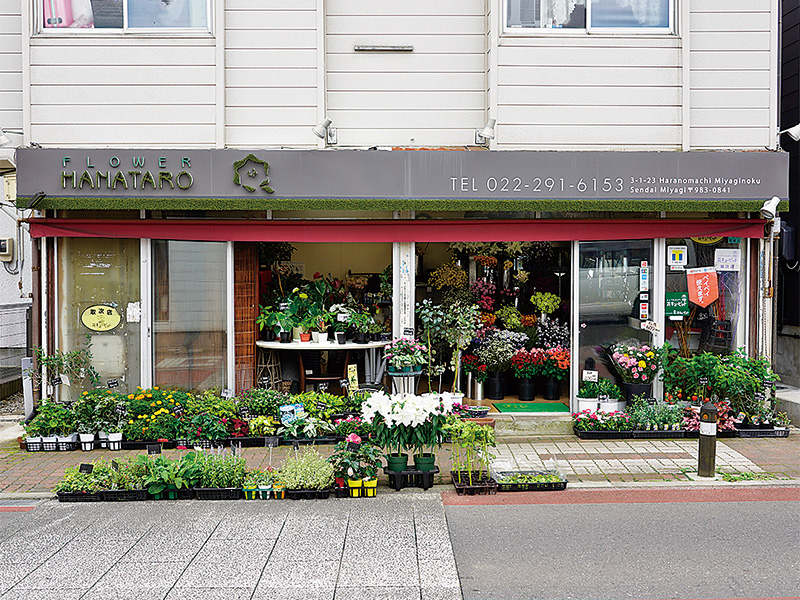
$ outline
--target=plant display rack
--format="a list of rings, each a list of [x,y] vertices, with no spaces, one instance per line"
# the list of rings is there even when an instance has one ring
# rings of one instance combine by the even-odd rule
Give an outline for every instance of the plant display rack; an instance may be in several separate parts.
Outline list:
[[[415,487],[427,490],[432,487],[434,475],[439,473],[439,466],[434,466],[433,470],[427,471],[421,471],[417,469],[408,469],[401,471],[395,471],[389,470],[387,466],[383,468],[384,473],[389,477],[389,486],[396,491],[409,487]]]
[[[242,496],[242,488],[194,488],[194,493],[197,500],[239,500]]]

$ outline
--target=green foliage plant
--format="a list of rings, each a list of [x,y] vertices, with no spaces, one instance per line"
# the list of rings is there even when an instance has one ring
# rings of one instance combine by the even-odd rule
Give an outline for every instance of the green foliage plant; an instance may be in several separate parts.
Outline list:
[[[186,454],[185,460],[197,465],[198,486],[204,488],[242,488],[247,472],[247,466],[245,458],[224,451],[218,452],[212,452],[207,453],[199,452]]]
[[[74,416],[71,410],[49,398],[45,398],[39,404],[36,415],[31,421],[30,427],[39,431],[42,436],[66,435],[73,432],[75,427]]]
[[[378,470],[381,466],[381,449],[367,440],[357,444],[355,449],[350,448],[347,441],[337,442],[334,447],[334,451],[328,460],[333,466],[335,477],[340,477],[354,479],[371,479],[377,476]]]
[[[488,472],[490,460],[494,457],[489,448],[496,447],[494,429],[488,425],[480,425],[476,422],[462,420],[452,416],[443,427],[444,433],[452,439],[451,456],[454,471],[458,479],[458,483],[468,483],[472,485],[476,477],[478,482],[482,480],[484,472]]]
[[[287,489],[298,489],[319,490],[331,488],[334,481],[334,466],[329,462],[313,448],[307,447],[296,456],[290,456],[286,461],[281,469],[282,477]]]

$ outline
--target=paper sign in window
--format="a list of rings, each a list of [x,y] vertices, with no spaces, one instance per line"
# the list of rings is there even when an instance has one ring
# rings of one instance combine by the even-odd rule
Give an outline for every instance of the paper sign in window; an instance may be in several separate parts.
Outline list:
[[[715,267],[703,267],[705,268],[690,269],[686,270],[689,296],[690,301],[702,307],[706,307],[719,298],[717,274]]]

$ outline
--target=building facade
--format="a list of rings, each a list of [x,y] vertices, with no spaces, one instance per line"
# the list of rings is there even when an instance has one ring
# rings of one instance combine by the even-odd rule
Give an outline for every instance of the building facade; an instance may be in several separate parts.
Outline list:
[[[775,0],[718,3],[712,0],[454,0],[418,2],[202,0],[133,2],[21,0],[2,19],[3,126],[23,131],[17,159],[18,205],[38,211],[30,224],[41,268],[34,284],[37,343],[47,348],[74,348],[90,330],[100,373],[127,386],[163,384],[244,389],[255,382],[256,242],[291,242],[310,271],[378,272],[390,261],[393,269],[392,327],[395,335],[414,327],[414,304],[424,293],[418,275],[452,243],[549,241],[556,248],[552,271],[568,308],[573,365],[580,366],[598,344],[633,336],[659,345],[667,339],[696,351],[704,325],[672,305],[689,293],[686,268],[714,269],[720,300],[702,312],[709,323],[726,323],[728,345],[771,356],[773,324],[771,245],[758,209],[773,196],[787,209],[788,156],[778,149],[779,3]],[[93,308],[110,307],[115,327],[92,331],[80,317]],[[568,393],[577,387],[580,368],[573,368]]]

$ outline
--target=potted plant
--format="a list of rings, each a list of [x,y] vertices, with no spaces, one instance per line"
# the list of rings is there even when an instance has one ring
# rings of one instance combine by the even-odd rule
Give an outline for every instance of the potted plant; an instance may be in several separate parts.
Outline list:
[[[77,467],[71,467],[66,469],[65,473],[61,480],[56,484],[55,491],[60,502],[98,502],[102,500],[100,492],[103,486],[102,480],[92,473],[82,473]]]
[[[521,348],[511,357],[511,370],[515,377],[519,379],[519,401],[533,401],[536,395],[535,390],[535,377],[542,374],[543,367],[545,360],[545,351],[539,348],[533,348],[529,350]]]
[[[194,452],[186,455],[184,459],[197,465],[197,482],[194,488],[197,500],[221,500],[240,499],[247,471],[246,459],[226,452],[218,453],[210,453]]]
[[[205,448],[210,448],[217,442],[227,437],[227,418],[224,417],[220,418],[212,414],[206,413],[203,413],[192,416],[188,421],[187,426],[188,439],[191,444]]]
[[[75,403],[72,408],[74,416],[75,425],[79,438],[82,451],[93,451],[95,434],[99,429],[97,421],[97,405],[95,397],[85,390],[81,396]]]
[[[331,487],[334,482],[334,466],[324,458],[314,448],[306,447],[304,451],[295,456],[288,458],[281,469],[281,477],[287,489],[287,493],[291,499],[312,498],[324,499],[329,497]]]
[[[481,362],[476,355],[471,354],[462,356],[462,364],[466,372],[471,376],[472,384],[469,396],[478,403],[483,402],[484,398],[484,382],[486,381],[488,374],[487,366]]]
[[[367,343],[367,334],[373,322],[371,314],[352,311],[349,314],[348,321],[349,325],[353,328],[356,334],[355,339],[356,343]]]
[[[544,361],[541,368],[541,373],[544,377],[544,398],[548,400],[558,400],[561,396],[561,382],[566,378],[569,373],[570,361],[570,353],[568,348],[560,347],[549,348],[544,351]]]
[[[652,383],[658,372],[661,357],[650,346],[637,340],[631,340],[615,343],[604,350],[604,361],[619,377],[622,383],[622,390],[626,401],[630,402],[633,397],[641,394],[650,397]]]
[[[29,452],[36,452],[42,450],[42,438],[39,424],[34,421],[36,420],[32,420],[27,423],[23,422],[19,424],[24,428],[26,435],[25,439],[26,443],[26,450]]]
[[[328,460],[333,466],[335,478],[347,479],[350,497],[372,496],[375,494],[362,494],[366,483],[376,482],[378,470],[381,465],[379,448],[368,441],[364,441],[357,434],[352,433],[343,441],[336,444],[333,453]],[[371,484],[369,488],[375,488]]]
[[[265,337],[266,341],[270,341],[274,339],[275,327],[280,326],[279,317],[282,313],[280,311],[276,311],[272,306],[263,306],[259,306],[260,311],[256,321],[260,331],[264,331],[266,335]]]
[[[494,429],[487,425],[480,425],[474,422],[457,419],[451,419],[444,425],[444,432],[452,439],[451,453],[453,468],[451,475],[454,486],[459,495],[468,494],[487,494],[496,491],[496,482],[488,475],[489,463],[493,456],[490,449],[495,446]]]
[[[42,437],[42,449],[46,451],[55,451],[59,449],[59,443],[64,444],[70,443],[66,433],[74,431],[74,421],[73,413],[63,405],[45,397],[39,404],[36,415],[31,421],[28,427],[38,431]]]
[[[503,372],[510,367],[512,357],[519,349],[523,347],[528,338],[525,334],[488,327],[477,334],[475,354],[482,363],[486,365],[487,370],[486,397],[495,400],[502,400],[505,396],[505,385]]]

